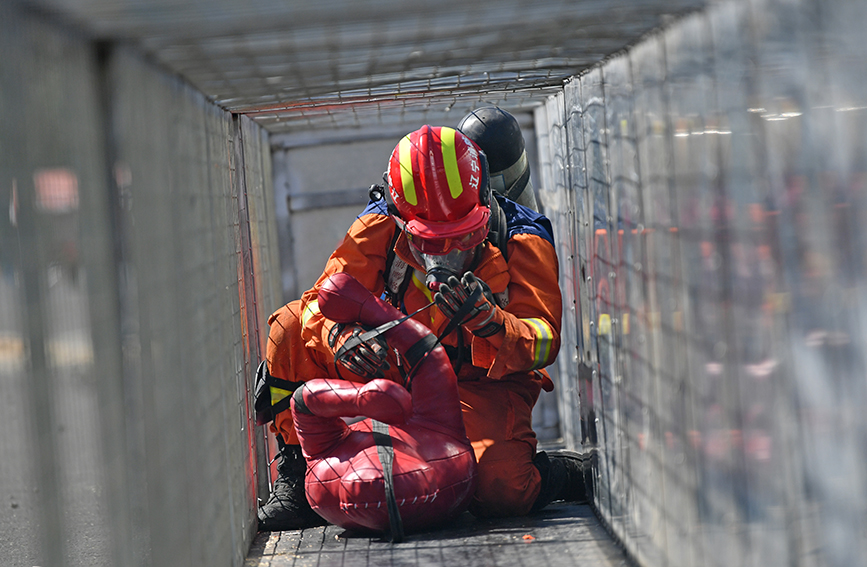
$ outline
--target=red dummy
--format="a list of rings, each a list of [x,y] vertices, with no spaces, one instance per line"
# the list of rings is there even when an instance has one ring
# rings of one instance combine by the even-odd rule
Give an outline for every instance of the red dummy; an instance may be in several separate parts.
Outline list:
[[[306,477],[307,498],[314,510],[328,521],[347,529],[364,529],[391,533],[393,538],[401,536],[402,529],[411,530],[435,525],[462,512],[469,504],[476,486],[476,464],[473,450],[464,430],[456,378],[444,348],[438,344],[419,364],[412,376],[411,393],[401,385],[385,379],[375,379],[365,384],[333,379],[316,379],[308,381],[295,392],[292,401],[293,420],[308,466]],[[401,318],[403,314],[374,296],[349,274],[337,273],[324,283],[318,295],[321,312],[328,318],[339,323],[359,323],[373,327]],[[417,321],[409,319],[383,333],[389,346],[414,363],[414,345],[422,354],[434,341],[429,329]],[[348,426],[341,417],[365,416],[389,425],[387,438],[381,432],[374,433],[371,419],[365,419]],[[383,464],[391,465],[393,482],[387,482]],[[387,491],[393,492],[393,499],[387,498]]]

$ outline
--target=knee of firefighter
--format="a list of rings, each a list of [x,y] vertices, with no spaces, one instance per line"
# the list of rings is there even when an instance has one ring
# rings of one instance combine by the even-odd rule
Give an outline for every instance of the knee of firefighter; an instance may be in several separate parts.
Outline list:
[[[502,517],[522,515],[529,512],[538,494],[540,487],[540,476],[538,470],[529,459],[518,458],[487,461],[483,458],[477,465],[478,482],[475,496],[469,510],[478,517]]]
[[[266,356],[270,373],[274,376],[285,378],[289,368],[289,361],[298,349],[300,345],[301,322],[300,317],[300,300],[296,300],[285,305],[273,313],[268,319],[269,327],[268,341],[266,349]]]

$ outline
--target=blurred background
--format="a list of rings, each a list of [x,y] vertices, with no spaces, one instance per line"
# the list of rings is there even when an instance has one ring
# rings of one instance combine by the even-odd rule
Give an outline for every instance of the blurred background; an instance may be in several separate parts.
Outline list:
[[[744,565],[867,566],[867,375],[865,371],[867,178],[867,48],[863,39],[867,5],[861,0],[564,0],[461,2],[214,0],[10,0],[0,4],[0,561],[9,566],[242,565],[256,528],[256,499],[268,496],[270,442],[252,414],[251,381],[265,347],[268,314],[310,287],[380,177],[398,138],[424,124],[455,126],[469,110],[494,103],[516,115],[522,127],[538,200],[555,227],[564,305],[562,349],[552,371],[558,388],[538,404],[533,423],[543,443],[575,449],[600,448],[595,510],[639,566]]]

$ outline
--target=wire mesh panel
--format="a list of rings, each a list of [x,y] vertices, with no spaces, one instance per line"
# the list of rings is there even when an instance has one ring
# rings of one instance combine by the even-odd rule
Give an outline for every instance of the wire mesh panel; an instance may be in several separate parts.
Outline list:
[[[640,417],[631,420],[630,459],[634,473],[631,485],[634,529],[633,554],[649,564],[658,564],[666,554],[670,529],[681,529],[666,512],[665,469],[659,466],[664,444],[662,410],[658,409],[661,375],[658,305],[656,293],[655,264],[652,260],[659,228],[653,225],[656,218],[665,218],[669,185],[666,167],[669,153],[661,70],[664,63],[661,40],[657,37],[636,47],[630,54],[633,101],[633,126],[627,125],[627,135],[634,135],[635,139],[639,194],[634,198],[639,210],[635,216],[638,223],[633,230],[634,264],[623,263],[624,270],[632,272],[628,294],[629,340],[626,355],[634,377],[627,393],[639,407]],[[670,552],[674,555],[685,550]]]
[[[767,360],[769,378],[787,377],[779,384],[792,403],[781,417],[792,418],[782,426],[797,433],[795,442],[778,446],[797,464],[794,489],[804,488],[798,499],[790,502],[786,522],[797,521],[802,533],[788,539],[803,553],[814,554],[816,563],[832,565],[864,564],[866,499],[865,494],[864,419],[860,409],[865,402],[864,369],[864,289],[863,248],[852,248],[863,241],[861,223],[854,220],[863,213],[865,156],[864,137],[865,104],[864,43],[853,27],[853,19],[865,17],[862,3],[861,2],[802,3],[755,2],[753,18],[760,31],[755,36],[759,73],[756,77],[756,98],[751,108],[755,127],[763,136],[768,195],[757,211],[761,227],[769,232],[771,262],[782,279],[771,304],[774,321],[773,349]],[[769,449],[776,459],[776,438]]]
[[[267,339],[267,322],[271,313],[283,304],[280,282],[280,252],[273,204],[275,200],[269,135],[246,117],[237,117],[235,125],[235,142],[242,145],[242,175],[236,175],[236,180],[242,192],[238,201],[246,203],[246,219],[249,232],[248,255],[242,265],[245,272],[239,279],[239,285],[251,283],[252,298],[246,293],[245,304],[255,306],[251,310],[253,327],[248,334],[247,342],[250,350],[244,376],[251,376],[257,362],[264,359]],[[250,451],[257,455],[253,470],[249,471],[248,480],[257,482],[257,486],[249,486],[249,495],[254,502],[257,496],[269,494],[269,476],[267,464],[277,447],[269,447],[264,431],[254,427],[247,427],[246,432]],[[245,409],[246,415],[252,415],[252,389],[246,387],[245,398],[246,402]]]
[[[759,566],[773,561],[791,563],[799,553],[791,545],[786,523],[786,485],[780,482],[795,463],[787,461],[798,449],[782,449],[793,439],[785,426],[791,406],[773,401],[780,376],[774,376],[779,354],[774,352],[770,300],[780,288],[780,275],[773,264],[767,231],[763,224],[768,196],[766,184],[762,182],[762,146],[751,131],[752,114],[742,110],[751,107],[750,60],[754,57],[755,47],[743,30],[749,29],[749,12],[744,5],[729,5],[715,10],[709,20],[714,54],[715,95],[713,120],[705,130],[705,136],[716,143],[717,174],[722,191],[714,241],[703,245],[701,262],[721,280],[723,306],[730,330],[708,351],[719,356],[725,344],[723,380],[732,385],[730,406],[736,407],[729,451],[734,455],[732,482],[736,516],[744,525],[745,563]],[[702,447],[709,460],[713,452],[710,437],[704,437]]]
[[[589,291],[593,285],[591,247],[592,200],[589,192],[589,181],[587,163],[587,142],[583,129],[585,112],[581,80],[572,80],[564,87],[568,152],[570,173],[569,199],[574,205],[574,233],[569,254],[574,255],[578,286],[575,291],[577,300],[576,347],[578,351],[577,370],[573,368],[565,370],[578,381],[580,403],[581,442],[592,446],[598,441],[594,388],[595,335],[591,331],[591,322],[595,316]],[[563,415],[568,416],[569,412],[564,410]]]
[[[19,15],[4,5],[0,10],[0,40],[5,55],[0,62],[2,105],[0,163],[0,249],[3,255],[0,282],[0,382],[2,405],[0,412],[0,483],[3,503],[0,507],[0,544],[4,564],[111,565],[110,524],[105,487],[107,476],[100,464],[106,456],[100,441],[100,385],[94,374],[101,365],[94,357],[100,353],[90,335],[93,300],[89,274],[83,262],[97,242],[81,238],[91,219],[86,212],[104,185],[95,89],[95,67],[87,49],[70,36]]]
[[[569,82],[564,88],[571,164],[570,187],[577,201],[587,197],[587,223],[579,222],[578,269],[588,266],[576,303],[588,306],[589,320],[582,324],[580,311],[568,313],[586,345],[586,360],[593,369],[592,393],[571,411],[595,413],[601,457],[595,505],[635,558],[645,565],[865,565],[864,418],[855,408],[865,404],[863,225],[865,145],[865,51],[852,22],[865,20],[865,7],[858,2],[756,2],[722,3],[702,14],[688,17],[596,70]],[[551,207],[555,227],[569,220],[568,207]],[[537,111],[537,128],[557,129],[556,123]],[[576,253],[572,243],[560,243],[561,257]],[[580,377],[581,365],[564,370]]]
[[[620,490],[619,446],[616,441],[620,425],[619,394],[615,385],[619,375],[615,357],[615,330],[611,324],[614,298],[613,294],[612,227],[609,196],[611,186],[608,167],[609,155],[603,77],[601,70],[597,69],[581,77],[582,117],[589,201],[592,214],[585,228],[585,238],[589,239],[589,273],[585,290],[590,293],[591,332],[591,347],[597,363],[592,392],[593,405],[597,420],[598,443],[606,449],[600,468],[598,492],[600,508],[617,521],[622,519],[621,501],[612,497],[613,490]]]
[[[580,416],[570,408],[579,407],[579,383],[572,369],[577,366],[579,352],[577,324],[578,297],[575,218],[573,192],[569,190],[569,166],[568,162],[564,105],[564,95],[549,97],[547,104],[536,109],[535,117],[536,123],[545,125],[538,138],[539,160],[542,172],[542,182],[539,191],[540,203],[551,218],[555,241],[558,245],[560,265],[560,286],[563,297],[564,315],[562,322],[557,388],[558,414],[569,418],[560,420],[560,434],[566,446],[575,447],[582,443]]]
[[[632,81],[632,60],[622,57],[612,61],[604,70],[610,165],[612,184],[610,197],[614,230],[612,234],[612,324],[616,340],[620,422],[617,431],[620,448],[621,490],[611,492],[621,503],[623,529],[635,535],[635,540],[630,542],[636,556],[658,557],[665,532],[661,530],[658,506],[661,496],[661,483],[651,455],[647,450],[648,440],[656,436],[657,432],[649,410],[653,398],[655,374],[650,355],[646,316],[649,310],[644,272],[644,245],[645,233],[636,130],[636,118],[632,107],[638,95]]]
[[[249,212],[247,194],[261,193],[263,185],[253,174],[248,183],[244,173],[261,170],[261,158],[251,152],[246,156],[240,135],[229,115],[205,103],[199,95],[175,80],[157,75],[130,55],[119,51],[110,61],[109,78],[115,94],[116,172],[121,172],[125,182],[124,241],[125,284],[137,329],[128,337],[138,356],[128,361],[140,379],[129,396],[131,406],[141,411],[141,436],[138,440],[147,490],[143,495],[146,508],[140,519],[152,541],[144,551],[152,564],[227,564],[241,558],[256,527],[253,515],[255,469],[248,381],[258,360],[261,342],[257,335],[260,324],[255,291],[252,235],[262,236]],[[254,135],[250,149],[260,148]],[[177,435],[189,431],[190,439]]]
[[[260,338],[245,344],[244,326],[258,330],[265,310],[241,292],[258,287],[263,301],[274,301],[273,220],[265,203],[271,201],[269,146],[260,128],[247,118],[236,133],[232,117],[177,80],[144,63],[134,52],[93,43],[3,5],[0,41],[6,54],[0,63],[2,107],[17,111],[2,113],[0,173],[2,275],[0,286],[0,387],[3,391],[0,479],[5,504],[0,508],[0,554],[8,565],[241,565],[255,530],[256,465],[248,382],[259,356]],[[240,161],[232,151],[243,139],[250,142]]]
[[[675,220],[673,239],[680,266],[678,292],[671,310],[673,329],[682,352],[673,362],[685,412],[672,430],[678,458],[689,459],[689,468],[697,471],[700,498],[696,502],[701,521],[704,561],[714,564],[742,563],[744,541],[738,535],[734,497],[737,453],[733,451],[732,433],[739,430],[738,405],[734,401],[735,384],[728,374],[731,370],[727,338],[731,329],[729,293],[723,275],[728,268],[716,248],[725,209],[716,171],[718,150],[717,118],[713,95],[714,83],[706,17],[692,17],[666,38],[667,92],[672,133],[672,177],[675,193],[673,205]],[[701,262],[709,254],[712,259],[710,264]]]

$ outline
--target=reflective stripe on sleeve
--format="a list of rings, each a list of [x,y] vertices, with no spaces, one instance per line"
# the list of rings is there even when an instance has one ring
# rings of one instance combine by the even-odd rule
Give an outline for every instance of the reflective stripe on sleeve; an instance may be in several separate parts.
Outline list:
[[[314,300],[306,305],[301,318],[302,325],[306,326],[310,319],[315,315],[320,313],[319,305],[318,304],[318,300]]]
[[[546,365],[551,352],[554,334],[549,324],[543,318],[529,318],[520,320],[529,324],[533,329],[535,334],[534,363],[532,369],[542,368]]]

